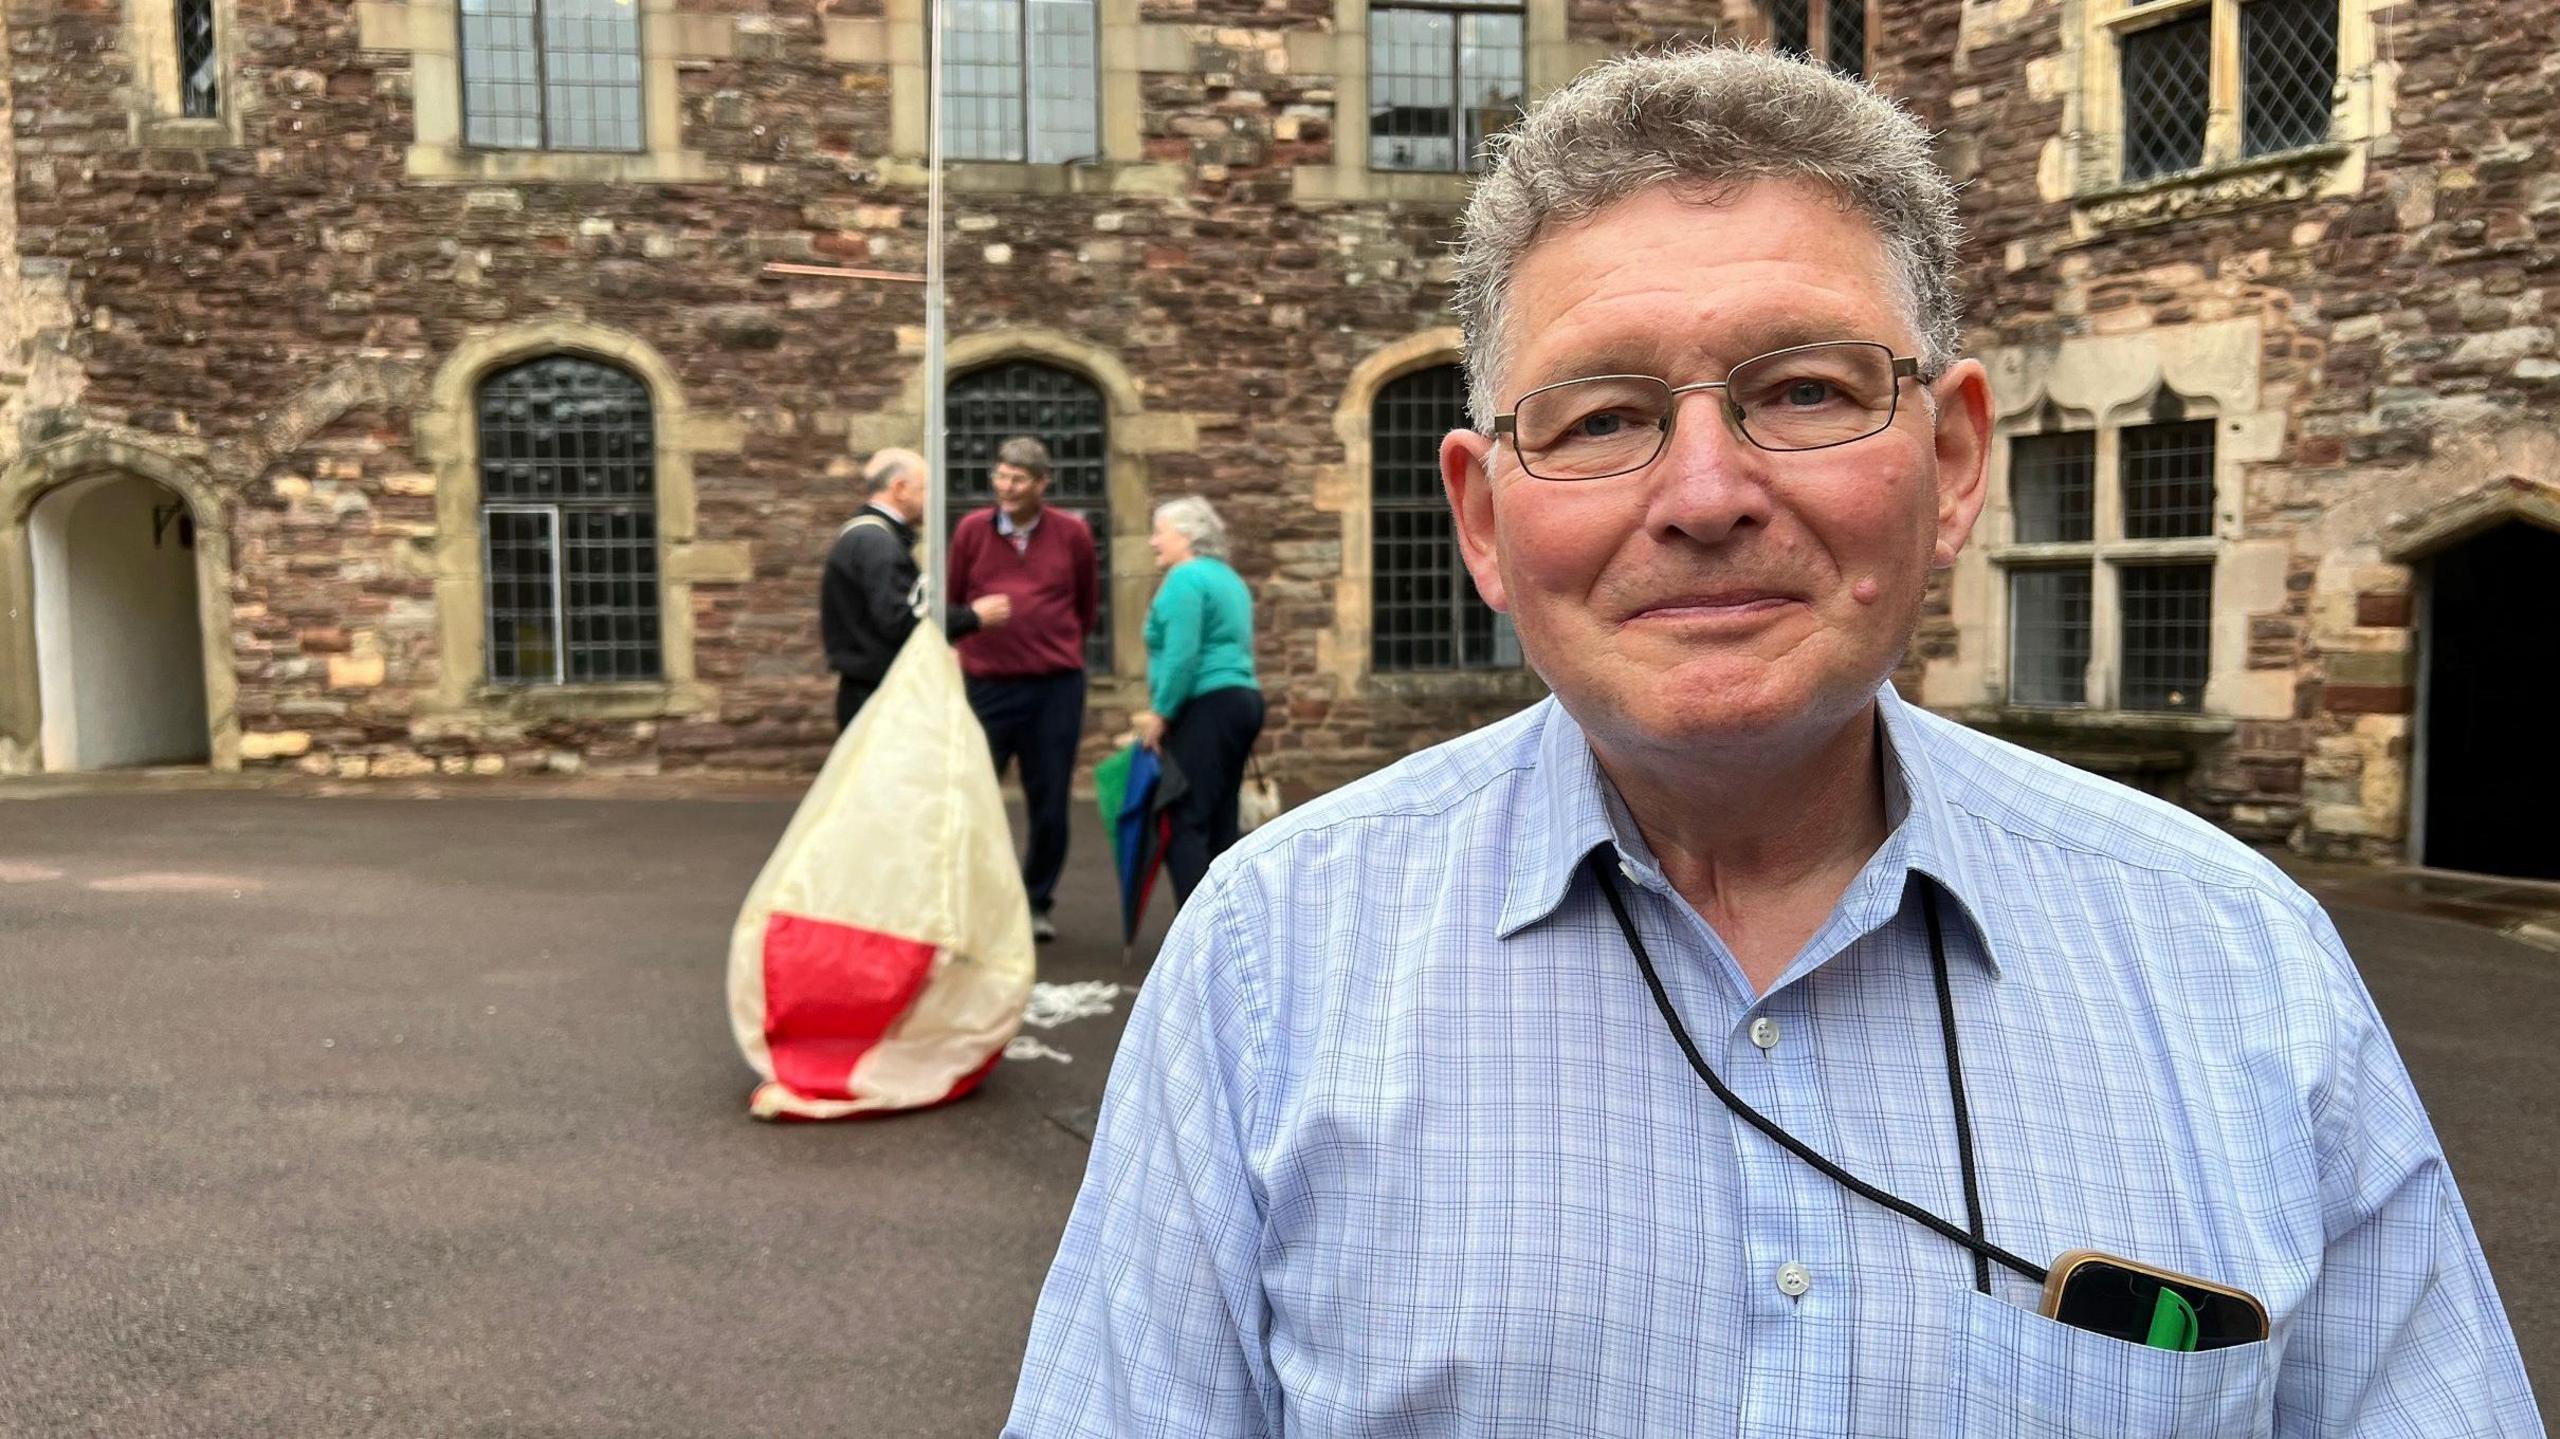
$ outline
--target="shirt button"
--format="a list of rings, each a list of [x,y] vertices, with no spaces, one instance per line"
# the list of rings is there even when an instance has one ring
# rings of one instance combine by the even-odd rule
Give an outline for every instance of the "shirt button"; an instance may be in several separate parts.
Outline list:
[[[1749,1029],[1749,1036],[1753,1044],[1764,1050],[1774,1049],[1780,1041],[1780,1029],[1776,1021],[1765,1016],[1754,1019]]]
[[[1619,871],[1629,883],[1641,886],[1642,880],[1637,870],[1630,860],[1622,858],[1618,864]]]
[[[1777,1286],[1781,1292],[1791,1298],[1802,1296],[1809,1290],[1811,1283],[1810,1271],[1802,1263],[1790,1261],[1782,1265],[1777,1272]]]

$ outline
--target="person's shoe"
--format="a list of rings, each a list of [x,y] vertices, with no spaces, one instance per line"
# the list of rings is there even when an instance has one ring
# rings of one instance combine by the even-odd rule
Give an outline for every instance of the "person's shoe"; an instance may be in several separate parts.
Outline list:
[[[1058,936],[1056,927],[1049,915],[1042,913],[1034,913],[1031,920],[1032,935],[1036,943],[1046,944],[1055,941]]]

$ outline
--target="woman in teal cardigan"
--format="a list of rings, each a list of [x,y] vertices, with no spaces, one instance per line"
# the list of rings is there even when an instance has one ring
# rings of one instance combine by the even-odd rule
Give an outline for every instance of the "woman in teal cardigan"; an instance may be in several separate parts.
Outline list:
[[[1247,585],[1226,562],[1226,532],[1214,509],[1202,498],[1185,496],[1157,508],[1150,544],[1165,577],[1148,613],[1145,628],[1151,710],[1135,717],[1140,741],[1169,755],[1188,786],[1173,811],[1166,860],[1178,904],[1198,884],[1211,862],[1238,838],[1238,802],[1245,766],[1265,720],[1252,654],[1252,601]]]

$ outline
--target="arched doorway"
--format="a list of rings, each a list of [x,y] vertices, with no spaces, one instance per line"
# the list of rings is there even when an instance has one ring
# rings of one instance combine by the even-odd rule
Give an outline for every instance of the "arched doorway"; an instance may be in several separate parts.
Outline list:
[[[43,769],[56,772],[161,764],[204,763],[211,757],[196,527],[186,499],[164,485],[130,474],[106,474],[60,486],[38,498],[28,517]]]
[[[2420,718],[2421,862],[2432,867],[2541,879],[2560,879],[2560,771],[2549,742],[2555,695],[2560,693],[2560,623],[2554,623],[2553,575],[2560,575],[2560,533],[2527,521],[2510,519],[2433,554],[2424,568]]]

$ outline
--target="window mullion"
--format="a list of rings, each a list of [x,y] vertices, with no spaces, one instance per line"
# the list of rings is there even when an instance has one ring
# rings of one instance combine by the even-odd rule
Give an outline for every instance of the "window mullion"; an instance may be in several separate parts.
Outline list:
[[[1018,81],[1023,112],[1020,138],[1022,161],[1030,164],[1039,151],[1036,143],[1038,98],[1034,63],[1034,44],[1031,0],[1015,0],[1017,15],[1018,63]]]
[[[548,152],[556,147],[549,124],[547,59],[549,33],[547,23],[546,0],[533,0],[533,42],[539,147]]]
[[[556,503],[547,506],[552,539],[551,552],[552,566],[551,595],[554,630],[553,652],[554,660],[553,684],[566,684],[566,658],[569,646],[565,596],[565,553],[567,538],[562,507]]]
[[[2203,162],[2209,166],[2231,163],[2242,156],[2241,102],[2243,77],[2239,7],[2240,0],[2212,0],[2209,99]]]
[[[1452,101],[1451,122],[1453,169],[1458,173],[1468,173],[1472,158],[1467,149],[1465,78],[1463,68],[1464,36],[1467,12],[1459,11],[1451,14],[1451,41],[1447,71],[1451,84]]]
[[[2113,551],[2124,540],[2123,491],[2121,473],[2121,427],[2106,424],[2098,430],[2094,456],[2093,531],[2095,538],[2091,550],[2091,641],[2087,701],[2093,708],[2118,709],[2118,677],[2121,672],[2121,609]]]
[[[1829,49],[1828,10],[1831,0],[1808,0],[1805,49],[1808,57],[1826,65],[1830,63]]]

